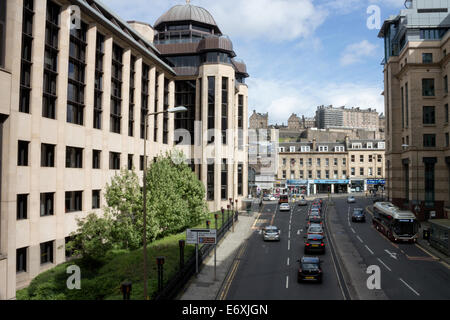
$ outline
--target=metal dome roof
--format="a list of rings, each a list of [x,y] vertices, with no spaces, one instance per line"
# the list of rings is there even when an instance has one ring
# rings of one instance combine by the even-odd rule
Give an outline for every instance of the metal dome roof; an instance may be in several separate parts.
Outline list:
[[[192,5],[188,3],[184,5],[177,5],[171,8],[156,21],[154,25],[156,27],[160,24],[165,22],[188,21],[194,21],[217,27],[217,25],[214,19],[210,13],[206,9]]]

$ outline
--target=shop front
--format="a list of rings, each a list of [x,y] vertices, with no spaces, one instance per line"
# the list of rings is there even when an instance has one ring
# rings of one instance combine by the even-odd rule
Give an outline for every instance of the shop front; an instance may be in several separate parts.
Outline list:
[[[385,179],[367,179],[366,184],[367,184],[367,188],[369,192],[373,192],[374,193],[383,191],[385,186]]]
[[[295,195],[305,195],[309,192],[307,192],[308,188],[308,180],[287,180],[286,182],[286,186],[290,194]]]
[[[350,183],[350,192],[364,192],[365,190],[365,180],[351,180]]]
[[[328,180],[314,180],[314,183],[316,187],[316,193],[323,193],[321,194],[328,193],[334,194],[341,193],[347,193],[348,186],[349,182],[349,180],[342,179],[334,180],[326,179]]]

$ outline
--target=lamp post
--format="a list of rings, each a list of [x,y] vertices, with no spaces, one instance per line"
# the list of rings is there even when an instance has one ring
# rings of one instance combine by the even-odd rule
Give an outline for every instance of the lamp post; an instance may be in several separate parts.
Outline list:
[[[146,300],[149,300],[148,292],[147,275],[147,229],[146,231],[147,223],[146,215],[147,203],[147,190],[146,186],[147,164],[147,152],[146,154],[147,148],[146,149],[147,141],[147,126],[148,116],[155,115],[167,113],[175,113],[186,112],[187,108],[183,106],[178,107],[172,108],[167,110],[158,112],[150,113],[146,114],[144,118],[144,125],[145,127],[144,132],[144,159],[143,182],[143,220],[144,230],[143,239],[144,261],[144,296]]]
[[[416,152],[416,204],[415,208],[416,214],[418,214],[420,210],[419,203],[419,192],[418,177],[419,169],[418,171],[419,166],[418,157],[418,149],[416,146],[412,145],[403,144],[402,146],[403,148],[407,148],[409,149],[414,148]]]

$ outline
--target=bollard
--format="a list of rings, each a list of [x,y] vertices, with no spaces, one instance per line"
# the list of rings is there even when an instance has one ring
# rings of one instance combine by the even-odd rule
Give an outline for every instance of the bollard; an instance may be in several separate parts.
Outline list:
[[[218,228],[217,224],[218,218],[218,214],[217,213],[214,215],[215,219],[215,227],[216,231],[218,229],[217,226]]]
[[[159,257],[157,257],[156,262],[157,262],[158,270],[158,291],[161,292],[163,288],[163,266],[165,261],[165,257],[161,256]]]
[[[209,229],[210,229],[210,220],[206,220],[206,228]]]
[[[224,225],[224,209],[222,206],[221,210],[222,218],[222,229]]]
[[[123,282],[120,289],[123,295],[123,300],[130,300],[130,295],[132,287],[132,283],[130,282]]]
[[[230,209],[230,205],[227,205],[227,221],[228,231],[230,228],[229,219]]]
[[[184,254],[185,240],[179,240],[180,254],[180,270],[184,268]]]

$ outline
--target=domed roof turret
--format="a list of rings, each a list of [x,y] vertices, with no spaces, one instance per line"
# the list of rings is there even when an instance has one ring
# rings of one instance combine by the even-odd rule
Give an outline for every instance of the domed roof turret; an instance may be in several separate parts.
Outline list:
[[[218,28],[217,24],[212,16],[206,9],[192,5],[188,2],[184,5],[176,5],[170,9],[164,14],[155,22],[154,27],[157,28],[159,24],[168,23],[186,21],[193,21],[212,26]]]

